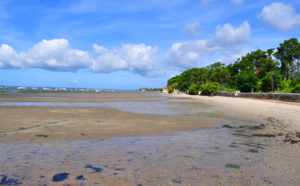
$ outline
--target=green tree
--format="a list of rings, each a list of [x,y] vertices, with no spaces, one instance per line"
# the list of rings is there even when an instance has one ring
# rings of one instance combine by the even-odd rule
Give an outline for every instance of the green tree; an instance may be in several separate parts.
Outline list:
[[[190,86],[189,89],[189,94],[193,95],[197,95],[199,91],[200,87],[199,84],[194,84]]]
[[[200,87],[201,93],[203,95],[216,95],[220,86],[220,84],[216,82],[208,82],[204,84],[203,83]]]
[[[256,75],[255,76],[253,71],[244,71],[242,72],[236,76],[235,81],[235,83],[236,89],[240,90],[242,92],[251,92],[251,89],[257,90],[257,84],[259,80],[259,79]]]
[[[274,55],[275,57],[281,61],[281,65],[280,69],[284,79],[288,80],[290,77],[290,73],[293,73],[295,69],[295,60],[299,60],[300,52],[300,44],[296,38],[292,38],[288,40],[286,40],[280,44],[280,47],[277,47],[277,51]]]
[[[169,86],[168,91],[169,94],[173,93],[175,88],[176,90],[178,87],[178,83],[173,83],[173,84]]]
[[[220,68],[216,68],[211,75],[210,78],[211,81],[220,83],[221,84],[225,83],[226,82],[230,79],[230,76],[229,69],[222,67],[218,67]]]
[[[199,80],[199,78],[201,75],[201,71],[197,68],[193,68],[188,70],[187,70],[182,73],[179,78],[180,78],[178,82],[178,89],[181,90],[188,90],[189,88],[192,84],[196,84]]]
[[[280,87],[282,79],[282,74],[281,76],[280,71],[275,71],[274,73],[268,72],[264,78],[262,79],[261,90],[265,92],[272,91],[273,91]]]
[[[167,83],[167,86],[171,86],[172,84],[177,83],[180,81],[180,76],[176,76],[171,78],[170,78]]]

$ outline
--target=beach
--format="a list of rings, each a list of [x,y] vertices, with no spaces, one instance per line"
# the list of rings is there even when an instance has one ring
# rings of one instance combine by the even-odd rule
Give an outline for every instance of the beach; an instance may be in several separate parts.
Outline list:
[[[300,103],[293,103],[265,100],[223,97],[217,96],[212,97],[206,96],[170,95],[155,93],[94,93],[32,93],[0,97],[0,145],[1,150],[0,155],[1,179],[3,183],[31,185],[90,185],[94,184],[117,185],[211,185],[221,184],[228,185],[234,184],[247,185],[263,184],[268,185],[294,185],[299,182],[300,166],[299,160],[300,120]]]

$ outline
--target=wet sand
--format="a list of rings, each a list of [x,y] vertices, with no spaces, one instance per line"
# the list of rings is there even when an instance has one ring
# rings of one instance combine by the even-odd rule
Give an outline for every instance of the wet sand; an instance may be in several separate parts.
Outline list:
[[[59,141],[69,141],[80,140],[97,141],[109,138],[142,136],[171,134],[172,132],[186,130],[194,130],[204,128],[209,128],[220,125],[216,122],[212,120],[187,117],[160,115],[131,113],[109,108],[81,107],[36,107],[2,106],[0,109],[1,126],[0,131],[0,142],[23,142],[37,143],[41,140],[49,142],[54,140]]]
[[[297,103],[293,105],[280,102],[272,102],[259,100],[219,97],[190,96],[180,95],[162,96],[169,99],[159,103],[171,103],[164,106],[169,109],[167,113],[179,113],[175,115],[167,115],[157,107],[152,108],[161,97],[160,96],[149,99],[145,96],[131,97],[138,101],[131,105],[132,100],[128,96],[112,100],[116,101],[120,100],[129,104],[131,113],[126,111],[126,104],[121,109],[94,107],[32,106],[0,106],[1,123],[0,144],[0,176],[1,184],[6,183],[30,185],[92,185],[96,184],[109,185],[297,185],[300,181],[300,150],[298,141],[300,140],[299,125],[300,108]],[[54,103],[69,99],[65,95],[50,96]],[[154,113],[157,109],[159,114],[153,114],[133,113],[143,107]],[[82,96],[75,95],[77,103],[78,97],[82,97],[82,103],[91,101]],[[25,102],[40,99],[50,98],[23,98]],[[93,96],[93,100],[104,100],[99,96]],[[15,98],[10,97],[9,103]]]

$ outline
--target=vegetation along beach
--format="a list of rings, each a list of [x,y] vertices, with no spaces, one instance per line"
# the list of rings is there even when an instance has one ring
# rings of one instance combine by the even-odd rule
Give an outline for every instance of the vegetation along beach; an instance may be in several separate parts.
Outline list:
[[[300,7],[300,1],[290,0],[197,0],[153,0],[147,1],[125,0],[75,0],[71,1],[49,0],[0,0],[0,185],[51,186],[103,185],[114,186],[180,185],[184,186],[215,185],[300,185]]]

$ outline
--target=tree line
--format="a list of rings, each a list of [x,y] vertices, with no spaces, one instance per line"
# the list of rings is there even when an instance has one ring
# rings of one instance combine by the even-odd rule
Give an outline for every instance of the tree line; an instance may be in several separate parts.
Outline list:
[[[233,92],[237,90],[244,92],[249,92],[253,91],[258,92],[272,92],[277,91],[288,93],[300,93],[300,44],[296,38],[292,38],[281,43],[277,49],[273,48],[264,51],[260,49],[253,51],[238,59],[233,63],[226,65],[220,62],[214,63],[206,67],[189,69],[174,77],[168,80],[169,93],[173,92],[174,88],[183,91],[187,91],[191,94],[196,94],[200,91],[204,94],[210,95],[211,94],[215,94],[219,91]]]

